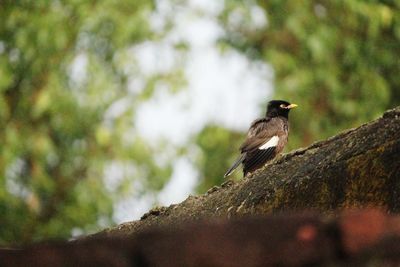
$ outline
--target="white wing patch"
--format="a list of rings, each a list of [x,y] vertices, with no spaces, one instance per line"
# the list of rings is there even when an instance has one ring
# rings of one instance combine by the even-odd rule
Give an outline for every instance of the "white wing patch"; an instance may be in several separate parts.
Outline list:
[[[279,141],[279,137],[277,136],[273,136],[273,137],[269,139],[266,143],[259,147],[259,149],[263,150],[268,149],[268,148],[277,146],[277,145]]]

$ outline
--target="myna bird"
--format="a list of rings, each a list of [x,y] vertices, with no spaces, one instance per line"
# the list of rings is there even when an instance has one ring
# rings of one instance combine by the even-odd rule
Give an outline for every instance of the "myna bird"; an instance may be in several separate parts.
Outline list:
[[[288,140],[289,125],[288,118],[289,110],[298,106],[282,100],[273,100],[268,103],[266,117],[254,121],[251,125],[247,135],[246,139],[240,148],[241,154],[236,161],[223,177],[229,176],[240,164],[243,164],[243,172],[245,177],[250,172],[252,172],[262,167],[282,151]]]

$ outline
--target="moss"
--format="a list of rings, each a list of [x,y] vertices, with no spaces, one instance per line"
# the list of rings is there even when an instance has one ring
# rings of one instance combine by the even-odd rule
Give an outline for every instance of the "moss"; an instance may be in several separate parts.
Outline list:
[[[345,202],[343,203],[343,207],[347,207],[362,206],[366,204],[377,206],[386,206],[386,202],[388,198],[388,193],[386,189],[386,180],[388,176],[387,170],[381,158],[382,152],[381,148],[379,147],[375,150],[371,151],[352,158],[347,161],[347,170],[349,174],[347,179],[346,194]]]

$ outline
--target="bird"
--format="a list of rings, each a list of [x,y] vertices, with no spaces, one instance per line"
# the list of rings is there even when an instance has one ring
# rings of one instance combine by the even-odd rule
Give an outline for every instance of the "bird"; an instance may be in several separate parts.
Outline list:
[[[272,100],[268,102],[266,114],[264,118],[260,118],[253,121],[249,129],[245,140],[240,147],[241,154],[225,174],[224,177],[226,177],[233,173],[236,168],[241,164],[243,165],[243,176],[244,176],[262,167],[276,156],[281,153],[288,141],[289,125],[288,117],[290,110],[297,107],[297,104],[292,104],[283,100]]]

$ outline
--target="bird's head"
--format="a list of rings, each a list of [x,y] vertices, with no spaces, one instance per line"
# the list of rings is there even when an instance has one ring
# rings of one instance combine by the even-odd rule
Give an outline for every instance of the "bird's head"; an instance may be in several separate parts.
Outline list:
[[[267,117],[276,117],[281,116],[287,118],[288,118],[289,110],[298,106],[296,104],[292,104],[286,101],[282,100],[271,100],[273,101],[269,101],[267,108]]]

